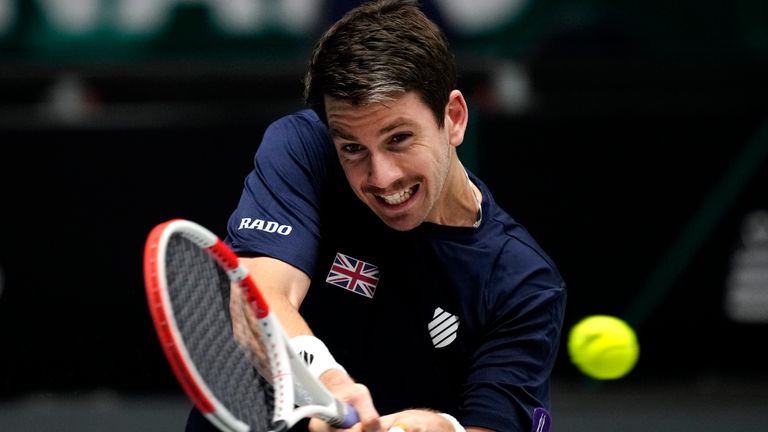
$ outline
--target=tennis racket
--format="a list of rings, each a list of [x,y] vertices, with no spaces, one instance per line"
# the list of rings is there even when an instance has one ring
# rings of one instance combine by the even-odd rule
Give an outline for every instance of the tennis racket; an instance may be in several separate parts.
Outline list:
[[[172,219],[153,228],[146,240],[144,254],[144,275],[146,292],[152,319],[166,357],[181,387],[197,408],[210,422],[223,431],[286,431],[304,418],[317,417],[337,427],[347,428],[358,422],[357,413],[352,407],[339,401],[308,370],[303,360],[294,353],[281,326],[273,315],[259,290],[233,251],[214,234],[197,223],[181,219]]]

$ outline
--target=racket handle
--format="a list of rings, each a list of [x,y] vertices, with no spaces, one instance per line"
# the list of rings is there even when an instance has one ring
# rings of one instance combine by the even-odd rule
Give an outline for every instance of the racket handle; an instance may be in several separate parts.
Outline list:
[[[346,412],[344,417],[339,423],[335,425],[339,428],[347,429],[359,422],[359,417],[357,411],[350,405],[346,403],[345,409],[346,407]]]

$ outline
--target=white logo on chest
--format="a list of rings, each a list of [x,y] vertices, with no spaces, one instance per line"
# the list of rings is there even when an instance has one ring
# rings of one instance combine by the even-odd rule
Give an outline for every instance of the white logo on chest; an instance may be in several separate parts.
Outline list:
[[[458,317],[447,312],[438,306],[434,312],[432,320],[428,323],[428,328],[433,345],[437,348],[442,348],[452,343],[456,338],[459,325],[459,321]]]

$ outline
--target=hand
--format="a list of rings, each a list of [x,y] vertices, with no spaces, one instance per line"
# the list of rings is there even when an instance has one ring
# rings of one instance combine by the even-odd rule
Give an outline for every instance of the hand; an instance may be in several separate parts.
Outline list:
[[[357,410],[359,420],[361,421],[348,430],[355,432],[383,432],[386,430],[382,425],[378,412],[375,408],[368,388],[361,384],[353,381],[344,371],[337,369],[330,369],[322,374],[320,377],[321,382],[340,400],[349,404]],[[309,423],[309,430],[312,432],[323,432],[336,430],[326,423],[318,419],[312,419]]]
[[[388,415],[381,417],[381,424],[388,430],[394,430],[408,432],[454,432],[454,426],[444,417],[435,411],[424,409],[411,409]]]

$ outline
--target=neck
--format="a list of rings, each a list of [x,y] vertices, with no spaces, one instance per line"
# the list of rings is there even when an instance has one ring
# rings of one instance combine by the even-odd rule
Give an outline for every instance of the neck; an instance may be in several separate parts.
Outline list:
[[[442,203],[433,212],[437,217],[427,219],[431,222],[442,225],[465,227],[478,227],[481,219],[481,205],[482,195],[478,188],[470,181],[467,172],[457,157],[450,170],[444,186]]]
[[[481,225],[483,217],[482,208],[482,195],[478,187],[472,183],[469,178],[468,174],[465,169],[465,173],[470,190],[475,200],[477,207],[476,219],[473,224],[473,228],[477,228]]]

